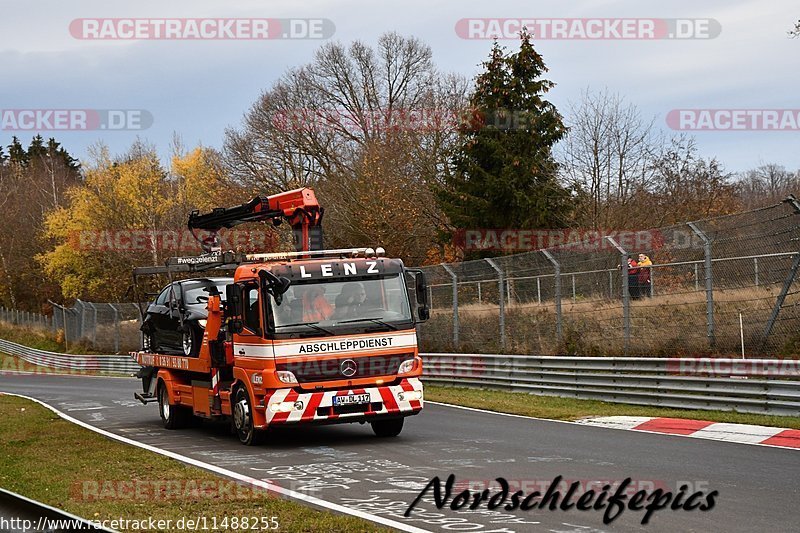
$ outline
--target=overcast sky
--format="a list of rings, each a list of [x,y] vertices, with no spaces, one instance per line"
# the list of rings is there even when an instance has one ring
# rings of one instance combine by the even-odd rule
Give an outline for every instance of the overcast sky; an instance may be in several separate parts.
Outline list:
[[[31,3],[2,1],[0,71],[0,109],[142,109],[152,113],[155,122],[145,131],[89,131],[52,133],[73,153],[83,158],[89,145],[101,139],[115,152],[122,152],[139,135],[156,145],[162,154],[168,154],[173,131],[181,135],[185,144],[221,147],[225,127],[236,125],[257,96],[288,68],[306,63],[324,40],[161,40],[97,41],[75,39],[69,32],[70,22],[78,18],[170,18],[174,17],[275,18],[326,18],[335,24],[333,39],[349,42],[358,39],[374,44],[381,33],[392,30],[421,38],[431,46],[439,69],[475,77],[491,46],[490,40],[465,40],[455,33],[456,22],[463,18],[712,18],[722,27],[719,37],[709,39],[607,40],[535,40],[535,46],[550,67],[549,78],[557,84],[549,98],[565,112],[567,102],[578,99],[582,90],[607,88],[635,104],[667,131],[666,115],[670,110],[687,108],[734,109],[800,109],[800,39],[788,39],[787,32],[800,17],[800,4],[795,0],[702,0],[662,2],[635,0],[542,0],[471,2],[462,0],[382,2],[351,0],[323,0],[289,1],[265,0],[230,1],[192,0],[84,1],[40,0]],[[773,161],[794,169],[800,168],[800,130],[788,131],[708,131],[695,133],[702,155],[718,157],[729,170],[742,170]],[[2,131],[0,142],[5,145],[15,133],[28,143],[31,132]],[[515,41],[502,43],[514,48]]]

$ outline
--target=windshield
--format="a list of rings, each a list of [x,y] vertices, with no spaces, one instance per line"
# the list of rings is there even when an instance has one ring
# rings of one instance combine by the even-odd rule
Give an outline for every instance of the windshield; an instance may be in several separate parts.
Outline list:
[[[281,303],[277,304],[274,298],[270,299],[275,329],[278,333],[294,327],[301,328],[312,325],[317,333],[328,332],[327,328],[341,326],[389,329],[398,329],[396,323],[404,323],[412,321],[412,317],[405,285],[399,274],[392,274],[370,279],[352,280],[335,279],[330,281],[296,282],[292,284],[284,295]]]
[[[226,297],[226,286],[233,280],[203,280],[184,283],[182,287],[184,305],[197,305],[201,304],[205,305],[208,300],[209,293],[207,289],[212,286],[216,286],[220,294],[221,301],[224,301]]]

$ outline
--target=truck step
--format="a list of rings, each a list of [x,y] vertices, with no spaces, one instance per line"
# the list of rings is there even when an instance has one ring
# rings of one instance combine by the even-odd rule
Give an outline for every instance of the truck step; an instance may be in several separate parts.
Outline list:
[[[136,392],[134,395],[135,398],[141,402],[146,405],[148,403],[157,402],[158,398],[155,396],[147,394]]]

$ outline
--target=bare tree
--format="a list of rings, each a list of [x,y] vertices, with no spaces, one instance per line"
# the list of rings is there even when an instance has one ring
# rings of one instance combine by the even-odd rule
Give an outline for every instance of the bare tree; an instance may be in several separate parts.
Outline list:
[[[653,165],[654,179],[652,189],[636,196],[637,207],[645,214],[649,227],[658,227],[732,213],[740,208],[737,197],[735,185],[732,181],[732,174],[726,171],[721,163],[715,158],[705,159],[699,156],[695,139],[684,134],[673,138],[655,160]]]
[[[800,191],[800,172],[794,173],[787,171],[785,167],[774,163],[769,163],[747,171],[740,178],[739,184],[741,200],[746,208],[756,208],[779,202],[789,195]]]
[[[364,179],[388,181],[375,186],[375,190],[395,190],[409,198],[412,188],[427,189],[449,171],[450,156],[457,140],[456,125],[466,104],[467,81],[459,76],[440,73],[433,64],[431,48],[418,39],[389,33],[381,35],[375,48],[358,41],[349,44],[330,43],[320,47],[310,64],[289,71],[258,99],[245,116],[241,128],[227,130],[224,153],[226,164],[232,176],[249,187],[268,192],[303,186],[317,186],[329,209],[327,231],[337,242],[356,237],[351,230],[358,219],[383,217],[382,224],[391,222],[392,210],[364,206],[359,210],[349,205],[339,218],[332,211],[352,202],[353,187],[364,187]],[[428,194],[416,223],[432,226],[441,223],[441,214]],[[397,234],[398,249],[405,247]]]
[[[635,105],[626,103],[620,96],[604,91],[592,93],[587,90],[583,94],[580,103],[571,105],[568,120],[569,133],[559,150],[564,177],[571,185],[575,187],[588,205],[583,211],[585,219],[578,221],[596,228],[619,227],[629,225],[634,214],[629,208],[636,192],[651,187],[654,175],[653,164],[661,139],[653,129],[654,119],[644,119]]]

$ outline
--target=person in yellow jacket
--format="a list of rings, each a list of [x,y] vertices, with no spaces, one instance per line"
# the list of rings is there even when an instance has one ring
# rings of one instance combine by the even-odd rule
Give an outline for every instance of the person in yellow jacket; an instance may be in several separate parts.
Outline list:
[[[640,296],[652,296],[651,275],[651,265],[653,264],[651,260],[647,255],[640,253],[638,257],[638,283]]]

